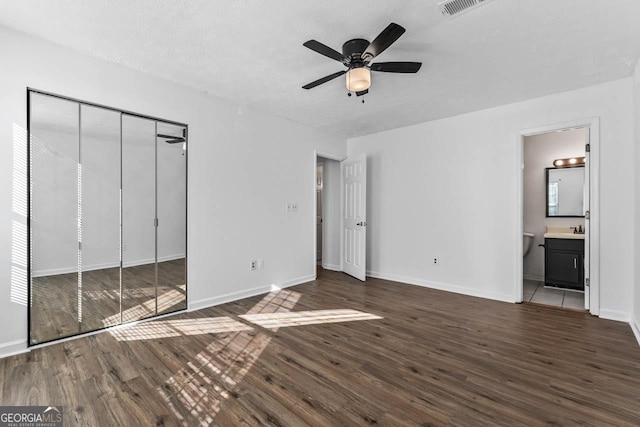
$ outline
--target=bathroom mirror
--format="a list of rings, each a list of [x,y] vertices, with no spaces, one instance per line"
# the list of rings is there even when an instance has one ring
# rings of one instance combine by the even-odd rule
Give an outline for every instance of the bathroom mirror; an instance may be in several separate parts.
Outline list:
[[[187,148],[187,125],[154,118],[30,89],[28,93],[29,165],[29,262],[28,277],[29,345],[35,345],[187,308],[186,262]]]
[[[546,217],[584,217],[583,197],[584,195],[584,177],[585,179],[584,167],[574,167],[572,168],[546,168]]]

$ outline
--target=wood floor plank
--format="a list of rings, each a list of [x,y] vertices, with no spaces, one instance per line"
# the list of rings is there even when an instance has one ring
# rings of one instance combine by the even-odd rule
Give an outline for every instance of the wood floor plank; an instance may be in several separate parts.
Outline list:
[[[628,325],[596,318],[584,312],[527,304],[510,304],[376,279],[364,283],[340,273],[320,270],[318,280],[269,294],[139,324],[128,329],[108,332],[52,345],[0,360],[0,403],[4,405],[63,405],[66,425],[259,426],[347,425],[430,426],[502,425],[507,426],[569,425],[620,426],[640,425],[640,347]],[[371,314],[382,318],[333,323],[295,324],[287,321],[287,313],[322,310],[327,322],[334,322],[327,310],[348,310]],[[268,329],[239,316],[249,313],[271,318]],[[57,328],[64,328],[65,318],[55,322]],[[40,321],[46,322],[46,313],[41,313]],[[139,302],[147,301],[142,291]],[[214,329],[221,323],[228,329]]]

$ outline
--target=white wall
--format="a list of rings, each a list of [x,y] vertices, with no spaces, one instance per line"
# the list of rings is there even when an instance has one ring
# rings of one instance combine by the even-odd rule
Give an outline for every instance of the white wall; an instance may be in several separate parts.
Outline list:
[[[323,213],[323,243],[322,264],[323,268],[334,270],[340,270],[340,162],[331,159],[323,158],[324,169],[323,196],[324,200]]]
[[[508,301],[516,301],[515,290],[522,278],[517,277],[514,256],[521,241],[518,213],[519,202],[520,131],[595,116],[600,117],[600,256],[601,316],[628,320],[631,314],[632,285],[634,278],[634,248],[631,230],[634,221],[632,192],[636,169],[633,156],[624,154],[633,152],[632,102],[632,80],[628,78],[595,86],[348,140],[348,155],[365,153],[369,156],[368,231],[368,266],[372,275]],[[440,257],[440,266],[432,266],[431,259]]]
[[[0,140],[8,151],[0,159],[0,284],[0,321],[5,327],[0,330],[0,355],[24,349],[27,335],[25,225],[25,168],[26,86],[140,113],[190,124],[189,170],[188,295],[190,307],[195,308],[268,290],[270,283],[283,286],[314,278],[315,273],[313,241],[315,150],[338,157],[345,157],[345,143],[341,138],[317,132],[289,121],[244,107],[120,66],[92,58],[52,44],[0,27],[0,55],[4,63],[0,84]],[[249,271],[249,260],[262,257],[265,261],[264,270]],[[285,213],[286,202],[298,202],[298,213]]]
[[[523,200],[523,231],[536,234],[529,253],[523,260],[523,267],[524,277],[533,280],[544,280],[544,249],[537,246],[544,243],[544,235],[547,226],[562,227],[584,225],[584,218],[546,218],[546,181],[545,168],[553,167],[553,160],[560,158],[580,157],[584,156],[585,134],[584,128],[561,132],[554,132],[526,137],[524,139]]]

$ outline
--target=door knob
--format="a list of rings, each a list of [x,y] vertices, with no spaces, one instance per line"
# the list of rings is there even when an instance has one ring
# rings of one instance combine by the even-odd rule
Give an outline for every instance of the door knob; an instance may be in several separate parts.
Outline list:
[[[355,225],[359,226],[365,226],[367,225],[366,222],[362,221],[364,222],[360,222]]]

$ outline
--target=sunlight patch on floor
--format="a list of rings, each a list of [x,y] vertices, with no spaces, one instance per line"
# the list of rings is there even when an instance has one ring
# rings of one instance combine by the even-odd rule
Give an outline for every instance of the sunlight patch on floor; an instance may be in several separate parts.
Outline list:
[[[132,326],[127,328],[117,329],[110,333],[119,341],[129,341],[167,338],[188,335],[197,335],[252,330],[252,327],[241,322],[232,319],[228,317],[216,317],[214,318],[180,319],[176,320],[161,320],[151,321]]]
[[[288,312],[293,308],[300,298],[300,294],[296,292],[285,290],[281,290],[276,292],[272,292],[268,294],[259,302],[248,311],[247,314],[261,313],[264,312],[269,313],[284,312]]]
[[[152,298],[144,302],[128,309],[122,311],[122,323],[125,323],[142,319],[156,314],[156,298]],[[177,304],[184,301],[185,295],[186,285],[181,285],[175,289],[158,296],[157,303],[157,312],[160,313],[167,310]],[[120,314],[118,313],[103,320],[104,325],[107,326],[120,323]],[[126,298],[122,303],[126,305]]]
[[[317,310],[282,313],[264,313],[240,315],[239,317],[265,328],[275,328],[295,326],[333,323],[354,321],[373,320],[382,319],[382,317],[356,310],[346,309],[337,309],[333,310]]]

